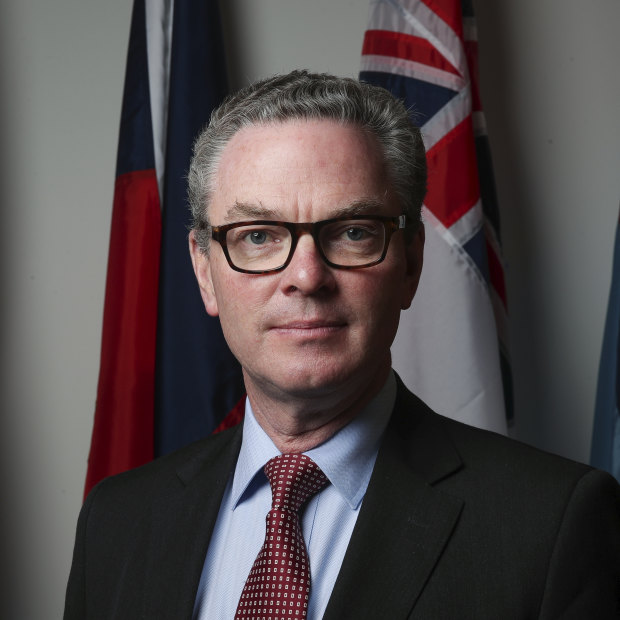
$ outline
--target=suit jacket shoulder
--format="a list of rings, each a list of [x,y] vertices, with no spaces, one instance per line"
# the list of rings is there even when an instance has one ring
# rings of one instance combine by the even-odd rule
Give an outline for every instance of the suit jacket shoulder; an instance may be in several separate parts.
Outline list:
[[[64,619],[82,619],[190,618],[208,544],[227,482],[236,462],[241,442],[241,427],[223,432],[141,467],[103,481],[93,489],[82,508],[78,522],[73,562],[67,590]]]
[[[554,456],[499,435],[464,425],[436,414],[399,383],[397,403],[381,447],[370,484],[325,618],[329,620],[352,618],[591,618],[620,618],[620,489],[613,478],[588,466]],[[360,593],[352,606],[352,589]]]

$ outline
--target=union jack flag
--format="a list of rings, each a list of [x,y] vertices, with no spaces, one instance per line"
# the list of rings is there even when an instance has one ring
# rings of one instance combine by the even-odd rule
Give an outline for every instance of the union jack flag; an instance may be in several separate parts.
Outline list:
[[[427,151],[429,186],[423,209],[426,232],[425,262],[420,286],[411,309],[405,312],[392,350],[395,369],[418,395],[440,413],[483,428],[506,432],[506,420],[512,420],[512,386],[507,344],[507,305],[499,235],[499,218],[486,127],[479,96],[477,65],[477,35],[471,2],[454,0],[371,0],[369,23],[364,39],[360,79],[384,87],[405,102],[422,131]]]

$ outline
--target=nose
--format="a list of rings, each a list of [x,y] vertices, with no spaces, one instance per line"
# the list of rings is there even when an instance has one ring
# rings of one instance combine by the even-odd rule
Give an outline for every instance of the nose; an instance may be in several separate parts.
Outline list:
[[[280,285],[283,291],[288,294],[298,291],[305,295],[309,295],[333,290],[336,283],[333,270],[324,262],[310,233],[302,233],[299,238],[291,260],[287,266],[281,273]]]

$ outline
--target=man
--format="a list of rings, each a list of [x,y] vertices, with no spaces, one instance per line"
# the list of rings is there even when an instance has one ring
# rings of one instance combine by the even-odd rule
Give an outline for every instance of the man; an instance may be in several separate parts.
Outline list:
[[[194,225],[189,237],[191,257],[207,313],[220,318],[226,339],[242,366],[247,393],[244,423],[139,469],[104,481],[90,494],[81,513],[65,614],[65,618],[457,618],[618,618],[620,613],[620,490],[611,476],[438,416],[409,392],[390,368],[390,350],[401,310],[411,305],[421,273],[424,234],[419,215],[427,178],[421,138],[403,106],[382,89],[335,77],[295,72],[252,85],[225,102],[196,141],[189,179]],[[283,487],[303,469],[303,486]],[[281,505],[298,497],[301,510]]]

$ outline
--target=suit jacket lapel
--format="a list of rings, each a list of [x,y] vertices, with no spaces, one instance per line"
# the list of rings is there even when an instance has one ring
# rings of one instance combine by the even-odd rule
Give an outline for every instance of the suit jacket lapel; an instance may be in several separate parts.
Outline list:
[[[177,469],[178,487],[162,498],[161,502],[154,508],[149,520],[149,530],[150,543],[147,547],[149,555],[146,569],[144,618],[191,618],[196,595],[210,538],[217,518],[221,501],[229,476],[235,465],[240,447],[242,431],[240,426],[234,430],[221,433],[221,438],[206,456],[202,451]]]
[[[462,508],[462,500],[435,489],[433,484],[458,470],[462,463],[449,439],[445,437],[424,404],[408,392],[399,381],[399,390],[394,412],[382,443],[369,486],[345,557],[323,620],[342,620],[348,618],[407,618],[452,533]]]

